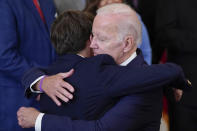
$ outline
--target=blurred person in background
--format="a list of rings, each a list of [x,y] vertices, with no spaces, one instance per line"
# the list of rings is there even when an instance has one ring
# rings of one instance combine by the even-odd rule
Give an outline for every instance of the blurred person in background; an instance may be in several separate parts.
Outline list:
[[[24,98],[24,89],[23,89],[20,81],[22,76],[25,71],[35,66],[46,66],[50,64],[54,60],[56,55],[51,43],[50,38],[49,32],[51,24],[54,19],[56,11],[52,0],[14,0],[0,0],[0,14],[1,18],[0,25],[0,90],[1,88],[0,97],[0,123],[1,121],[0,128],[1,131],[16,131],[23,130],[17,123],[16,113],[18,108],[22,106],[35,106],[34,100],[28,100]]]
[[[129,5],[131,2],[135,7],[137,11],[140,15],[143,21],[147,28],[149,35],[151,45],[152,49],[152,63],[155,64],[159,62],[160,60],[161,54],[162,56],[163,50],[161,49],[155,48],[156,45],[155,40],[155,19],[156,15],[157,3],[159,1],[155,0],[128,0]]]
[[[184,92],[179,91],[174,94],[173,90],[168,92],[170,120],[170,127],[171,131],[197,131],[197,126],[196,122],[197,118],[197,101],[196,103],[197,97],[197,59],[194,57],[197,57],[197,43],[196,45],[197,39],[197,19],[196,15],[197,9],[197,0],[187,0],[189,1],[181,0],[159,0],[158,2],[156,14],[156,34],[155,38],[157,49],[166,49],[167,53],[167,61],[176,63],[182,67],[185,73],[187,78],[191,80],[193,87],[192,91],[188,92]],[[181,100],[177,103],[174,98],[177,93],[183,95]]]
[[[71,10],[69,9],[76,10],[83,10],[85,6],[85,0],[54,0],[54,5],[55,3],[58,14],[60,14],[67,10]]]

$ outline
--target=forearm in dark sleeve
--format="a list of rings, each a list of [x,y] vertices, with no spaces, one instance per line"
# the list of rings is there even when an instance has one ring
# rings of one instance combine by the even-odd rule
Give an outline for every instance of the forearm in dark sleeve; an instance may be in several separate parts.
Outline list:
[[[26,90],[25,91],[25,96],[28,98],[30,98],[32,95],[33,94],[30,89],[30,86],[37,78],[46,74],[45,70],[40,68],[32,68],[26,72],[25,73],[22,78],[22,82],[23,88],[24,86]]]
[[[58,131],[56,130],[61,131],[83,131],[81,130],[88,131],[98,131],[94,129],[97,127],[96,126],[96,121],[92,121],[78,120],[73,120],[70,118],[65,116],[61,116],[45,114],[42,119],[42,124],[41,129],[42,127],[42,131]]]
[[[182,72],[181,68],[177,65],[169,63],[165,64],[156,65],[141,67],[137,67],[128,68],[130,67],[125,68],[123,67],[122,69],[117,75],[113,81],[113,82],[110,86],[109,84],[107,95],[109,95],[112,97],[117,97],[135,93],[139,93],[141,92],[148,91],[155,88],[162,88],[162,86],[171,84],[174,81],[181,77],[177,83],[175,81],[174,84],[180,85],[180,83],[184,83],[184,78],[185,77],[181,76],[183,72]]]
[[[144,116],[141,111],[144,107],[135,100],[137,99],[131,99],[128,97],[126,97],[123,99],[111,109],[104,114],[104,116],[97,120],[88,121],[84,120],[73,120],[68,117],[64,116],[60,116],[52,115],[45,114],[43,118],[42,119],[42,131],[49,131],[47,130],[53,131],[57,131],[55,130],[62,131],[82,131],[80,130],[89,131],[122,131],[139,129],[142,123],[143,122],[144,122],[142,117]],[[129,104],[132,100],[133,101],[133,105]]]

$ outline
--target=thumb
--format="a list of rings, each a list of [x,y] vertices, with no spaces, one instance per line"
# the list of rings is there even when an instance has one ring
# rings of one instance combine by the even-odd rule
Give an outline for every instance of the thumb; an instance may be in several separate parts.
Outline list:
[[[71,76],[74,72],[74,69],[72,69],[68,72],[64,73],[59,73],[59,74],[62,78],[66,78]]]

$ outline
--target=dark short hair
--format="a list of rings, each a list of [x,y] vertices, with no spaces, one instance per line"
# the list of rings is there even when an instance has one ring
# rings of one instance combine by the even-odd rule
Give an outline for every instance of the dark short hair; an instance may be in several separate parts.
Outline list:
[[[91,32],[92,28],[93,16],[90,14],[86,12],[70,10],[69,11],[63,12],[53,23],[51,29],[51,35],[50,33],[51,40],[56,51],[58,55],[71,54],[75,54],[82,50],[86,47],[86,43],[89,39]]]
[[[96,12],[101,1],[102,0],[86,0],[86,5],[83,11],[89,12],[93,14],[95,16],[96,16]]]

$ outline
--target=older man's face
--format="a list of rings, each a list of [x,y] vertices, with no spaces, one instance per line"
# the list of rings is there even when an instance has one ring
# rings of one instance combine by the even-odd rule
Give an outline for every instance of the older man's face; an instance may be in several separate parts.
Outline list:
[[[94,55],[103,54],[107,54],[112,56],[117,63],[121,58],[123,56],[123,52],[124,44],[121,43],[123,42],[119,39],[118,30],[113,18],[108,16],[96,16],[94,22],[93,21],[92,35],[93,33],[91,40],[91,44],[90,46],[93,50]]]

